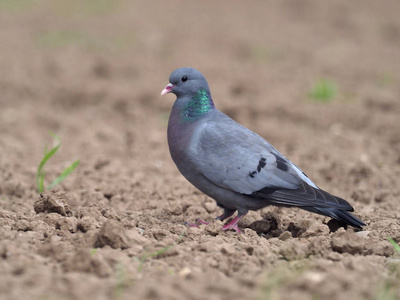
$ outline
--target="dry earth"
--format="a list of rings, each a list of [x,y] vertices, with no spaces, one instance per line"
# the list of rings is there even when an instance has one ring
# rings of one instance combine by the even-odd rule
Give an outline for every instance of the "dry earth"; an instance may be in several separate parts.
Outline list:
[[[392,299],[400,298],[399,259],[387,236],[400,243],[399,205],[400,185],[400,3],[396,1],[168,1],[67,1],[1,0],[0,6],[0,299]],[[222,223],[212,219],[220,213],[213,200],[197,191],[179,174],[169,156],[166,140],[166,124],[173,96],[159,97],[171,71],[182,66],[197,67],[208,78],[217,107],[266,138],[307,173],[319,186],[346,199],[355,207],[356,213],[367,225],[364,231],[356,232],[349,228],[330,232],[327,218],[295,209],[270,207],[250,214],[240,223],[244,234],[220,231]],[[46,144],[51,146],[50,130],[62,138],[62,149],[46,166],[46,185],[75,159],[82,161],[77,170],[54,190],[38,195],[34,178]],[[322,77],[336,83],[337,92],[332,102],[312,101],[307,92]],[[193,222],[197,217],[210,221],[211,225],[195,228],[182,225],[186,221]]]

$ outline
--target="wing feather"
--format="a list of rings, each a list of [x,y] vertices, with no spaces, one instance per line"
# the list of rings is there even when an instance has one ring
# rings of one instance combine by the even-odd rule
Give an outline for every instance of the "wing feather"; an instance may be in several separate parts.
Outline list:
[[[296,190],[305,179],[315,186],[302,172],[299,168],[277,151],[274,147],[261,137],[253,132],[237,123],[225,115],[221,113],[217,115],[218,119],[214,119],[208,120],[205,126],[201,126],[201,131],[196,134],[192,147],[201,172],[209,181],[223,188],[228,189],[243,194],[251,194],[264,188],[271,188]]]

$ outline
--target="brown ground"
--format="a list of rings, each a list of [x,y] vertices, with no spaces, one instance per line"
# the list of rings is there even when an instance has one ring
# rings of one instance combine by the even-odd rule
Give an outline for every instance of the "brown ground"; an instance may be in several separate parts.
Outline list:
[[[400,243],[399,205],[400,185],[400,5],[398,1],[187,1],[51,1],[16,0],[0,2],[0,299],[392,299],[400,297],[399,261],[387,236]],[[217,107],[266,138],[300,167],[321,187],[348,200],[355,207],[356,213],[368,225],[362,233],[342,229],[330,234],[327,218],[295,209],[268,208],[250,214],[240,223],[245,233],[221,232],[222,223],[211,219],[220,213],[214,202],[193,188],[178,172],[169,155],[166,140],[167,118],[174,96],[159,97],[171,71],[182,66],[197,67],[208,78]],[[75,159],[82,162],[76,171],[53,191],[38,195],[35,185],[35,174],[45,146],[52,143],[48,130],[62,137],[62,150],[46,165],[47,184]],[[338,93],[330,103],[318,103],[307,98],[308,89],[321,77],[336,82]],[[193,222],[197,217],[210,221],[211,225],[192,229],[181,224],[185,221]],[[259,235],[247,226],[258,225]]]

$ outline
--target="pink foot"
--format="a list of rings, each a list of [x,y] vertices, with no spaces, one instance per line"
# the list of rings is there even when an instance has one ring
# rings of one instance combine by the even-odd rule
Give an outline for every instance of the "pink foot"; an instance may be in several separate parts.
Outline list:
[[[238,227],[238,223],[243,216],[236,216],[233,220],[226,225],[223,226],[222,230],[227,230],[231,229],[236,231],[237,233],[241,233],[241,231]]]
[[[195,221],[201,224],[207,225],[210,223],[203,221],[205,220],[199,219],[198,219]]]

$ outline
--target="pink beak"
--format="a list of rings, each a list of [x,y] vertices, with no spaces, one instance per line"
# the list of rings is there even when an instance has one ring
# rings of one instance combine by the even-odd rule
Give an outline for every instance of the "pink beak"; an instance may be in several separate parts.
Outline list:
[[[174,87],[175,87],[173,84],[169,83],[161,93],[161,96],[171,92],[171,91],[173,88]]]

